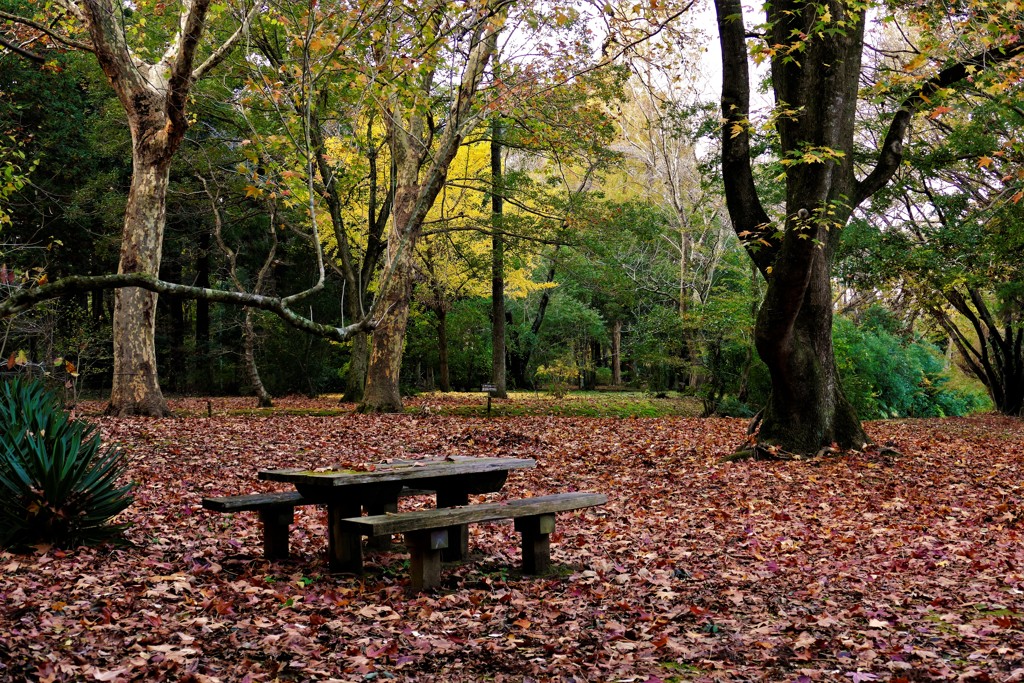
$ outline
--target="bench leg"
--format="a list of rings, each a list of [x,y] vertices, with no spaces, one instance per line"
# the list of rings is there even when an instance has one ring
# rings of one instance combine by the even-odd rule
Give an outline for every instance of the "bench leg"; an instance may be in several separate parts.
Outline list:
[[[294,523],[294,507],[278,507],[277,508],[263,509],[259,510],[259,516],[262,524],[264,555],[267,560],[287,559],[289,555],[289,526]]]
[[[448,529],[429,529],[405,533],[406,544],[410,553],[410,589],[415,592],[434,587],[440,584],[441,555],[442,549],[447,548],[449,543]]]
[[[398,512],[398,502],[396,500],[387,502],[374,501],[373,503],[366,503],[364,506],[368,515],[381,515],[389,513],[393,514]],[[390,550],[392,546],[392,536],[389,534],[379,536],[369,537],[367,541],[367,547],[382,551]]]
[[[443,553],[443,561],[460,561],[465,559],[468,554],[468,525],[455,525],[448,527],[448,547]],[[447,491],[439,489],[437,493],[437,507],[441,508],[467,505],[469,501],[468,493],[461,491]]]
[[[329,503],[328,508],[328,555],[330,572],[362,573],[362,558],[361,535],[344,530],[340,522],[344,519],[361,515],[360,505],[356,503]]]
[[[555,529],[555,514],[546,514],[534,516],[518,518],[515,521],[515,529],[521,534],[523,566],[523,573],[536,575],[546,573],[550,566],[550,535]]]

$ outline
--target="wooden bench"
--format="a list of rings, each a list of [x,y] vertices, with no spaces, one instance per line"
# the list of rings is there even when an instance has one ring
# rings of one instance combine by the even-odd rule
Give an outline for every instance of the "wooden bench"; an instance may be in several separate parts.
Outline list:
[[[370,536],[403,533],[410,553],[411,590],[418,591],[440,584],[441,550],[449,546],[449,527],[475,523],[511,519],[515,519],[515,528],[521,535],[524,574],[542,574],[550,567],[550,536],[555,526],[555,513],[602,505],[607,502],[607,495],[580,492],[559,494],[499,502],[352,518],[341,520],[342,527],[347,531]]]
[[[228,513],[248,511],[257,511],[261,522],[263,537],[264,557],[269,560],[287,559],[289,555],[289,526],[294,523],[294,507],[317,504],[318,502],[305,497],[297,491],[249,494],[221,497],[206,497],[201,500],[204,508],[212,511]],[[404,497],[419,495],[434,495],[434,491],[404,487],[398,495]],[[372,514],[384,514],[397,512],[397,503],[381,505],[379,509],[367,510]],[[390,535],[371,539],[375,547],[386,550],[390,545]]]

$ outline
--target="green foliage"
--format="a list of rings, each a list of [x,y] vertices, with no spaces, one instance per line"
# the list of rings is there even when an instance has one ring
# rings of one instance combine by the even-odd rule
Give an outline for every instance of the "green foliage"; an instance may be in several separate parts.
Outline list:
[[[119,535],[126,525],[109,523],[111,519],[130,505],[132,484],[118,484],[128,465],[123,451],[113,446],[103,447],[98,429],[94,425],[72,417],[59,407],[56,395],[37,382],[14,379],[4,384],[0,392],[0,509],[0,547],[18,547],[37,542],[48,542],[66,546],[94,542]]]
[[[983,392],[976,388],[950,385],[950,374],[945,370],[942,356],[936,347],[920,339],[901,339],[894,334],[891,317],[874,310],[860,327],[844,317],[836,318],[833,336],[837,362],[846,395],[863,419],[899,417],[931,417],[958,416],[987,409],[990,405]]]

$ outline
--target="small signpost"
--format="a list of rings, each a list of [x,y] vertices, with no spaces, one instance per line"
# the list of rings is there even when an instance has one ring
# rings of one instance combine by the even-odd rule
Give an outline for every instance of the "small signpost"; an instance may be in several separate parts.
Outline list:
[[[480,391],[486,392],[487,396],[487,415],[490,416],[491,412],[491,401],[493,394],[497,389],[496,385],[492,384],[483,384]]]

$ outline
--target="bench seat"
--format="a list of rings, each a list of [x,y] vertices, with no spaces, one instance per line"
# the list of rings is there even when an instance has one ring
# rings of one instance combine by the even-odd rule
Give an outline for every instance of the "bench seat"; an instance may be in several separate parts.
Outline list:
[[[341,519],[341,526],[347,532],[373,536],[403,533],[410,552],[411,568],[411,587],[414,591],[437,586],[440,581],[441,550],[449,546],[449,527],[459,527],[466,524],[513,519],[522,539],[523,571],[527,574],[542,574],[550,567],[550,535],[554,530],[555,514],[605,504],[608,496],[596,493],[574,492],[481,504],[413,511],[399,514],[387,514]]]
[[[286,559],[289,555],[289,526],[294,523],[294,507],[317,504],[318,502],[305,497],[297,491],[261,493],[219,497],[204,497],[201,502],[204,508],[215,512],[230,513],[248,511],[258,511],[263,533],[264,557],[269,560]],[[404,487],[399,494],[399,498],[418,495],[433,495],[435,491]],[[379,548],[387,548],[390,543],[390,536],[380,536],[374,539],[374,545]],[[398,510],[396,504],[391,504],[369,511],[374,513]]]

